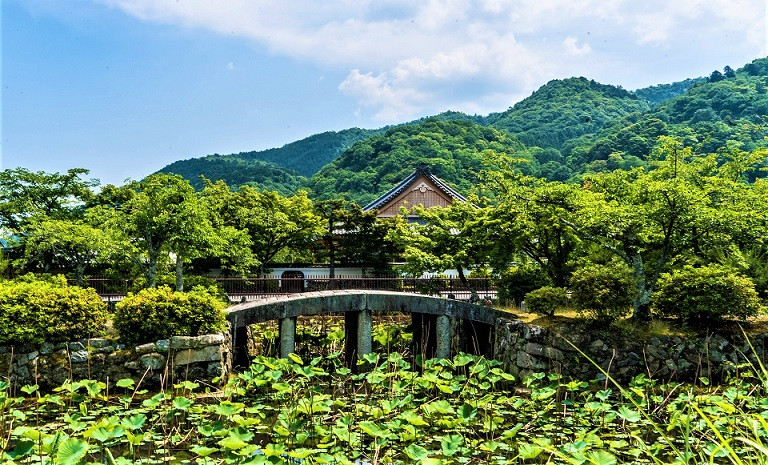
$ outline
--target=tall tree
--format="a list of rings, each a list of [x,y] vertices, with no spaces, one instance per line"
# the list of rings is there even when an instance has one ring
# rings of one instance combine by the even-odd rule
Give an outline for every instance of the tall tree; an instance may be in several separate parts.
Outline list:
[[[27,263],[38,261],[42,263],[44,267],[51,265],[67,268],[74,269],[77,285],[81,286],[85,284],[85,273],[86,269],[100,262],[106,261],[117,244],[107,231],[92,226],[82,220],[69,221],[65,220],[45,219],[32,224],[26,239],[25,256]]]
[[[239,191],[230,191],[224,182],[208,183],[203,193],[223,220],[224,224],[247,233],[258,274],[263,275],[266,265],[279,253],[290,248],[308,247],[312,240],[323,233],[323,219],[316,214],[311,201],[303,190],[291,197],[284,197],[276,192],[261,192],[248,186],[242,186]]]
[[[93,197],[92,188],[98,185],[98,181],[81,179],[90,172],[81,168],[70,169],[64,174],[58,173],[32,172],[23,168],[0,170],[0,226],[21,233],[26,222],[36,217],[44,217],[52,219],[70,219],[82,215],[84,203]]]
[[[499,169],[485,173],[486,185],[498,193],[493,206],[483,209],[479,214],[474,227],[476,234],[481,235],[490,248],[490,260],[494,269],[500,272],[507,269],[521,253],[542,268],[555,286],[565,287],[573,268],[573,255],[581,241],[571,228],[560,222],[559,218],[568,216],[573,209],[579,197],[578,186],[556,182],[549,182],[524,175],[515,170],[504,157],[497,157],[496,161],[507,166],[506,170]]]
[[[455,269],[462,284],[471,290],[473,298],[477,299],[477,293],[467,278],[468,271],[484,268],[488,262],[488,245],[475,233],[474,222],[478,213],[476,207],[470,202],[456,202],[447,207],[439,207],[425,208],[419,205],[412,209],[425,224],[410,223],[402,219],[390,233],[388,237],[404,249],[404,257],[406,261],[406,267],[411,274],[417,275],[426,272],[442,272],[446,270]]]
[[[102,207],[102,211],[109,211],[108,225],[122,232],[140,254],[136,257],[142,266],[149,287],[155,287],[160,259],[173,254],[175,258],[177,281],[176,286],[178,290],[183,290],[183,262],[215,248],[219,239],[212,225],[210,216],[198,199],[192,186],[180,176],[163,174],[154,174],[141,181],[134,182],[124,186],[120,195],[111,195],[110,198],[119,199],[119,208]]]

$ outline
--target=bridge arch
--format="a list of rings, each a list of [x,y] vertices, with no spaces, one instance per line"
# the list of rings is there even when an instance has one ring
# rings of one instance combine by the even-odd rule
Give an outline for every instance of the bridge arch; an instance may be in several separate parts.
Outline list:
[[[450,357],[451,319],[461,320],[479,325],[488,333],[488,337],[492,340],[493,325],[501,319],[506,320],[514,318],[513,314],[477,304],[445,298],[388,291],[354,290],[337,290],[312,292],[262,299],[230,306],[227,310],[227,318],[232,327],[235,364],[245,365],[247,360],[247,325],[278,319],[280,331],[280,355],[285,357],[295,349],[296,317],[344,313],[347,338],[347,360],[372,352],[371,330],[372,326],[371,312],[400,312],[412,314],[413,321],[420,326],[430,325],[435,344],[434,356],[442,358]]]

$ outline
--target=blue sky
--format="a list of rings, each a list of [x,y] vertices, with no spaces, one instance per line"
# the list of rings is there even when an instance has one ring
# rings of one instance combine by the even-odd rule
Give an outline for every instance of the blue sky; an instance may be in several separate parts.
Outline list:
[[[582,76],[631,89],[705,75],[728,64],[735,68],[767,54],[766,0],[479,0],[475,1],[349,0],[225,0],[2,0],[2,169],[21,167],[52,172],[83,166],[104,183],[121,184],[127,178],[138,179],[174,161],[214,153],[226,154],[275,147],[319,132],[356,127],[373,128],[452,110],[481,114],[502,111],[552,79]]]

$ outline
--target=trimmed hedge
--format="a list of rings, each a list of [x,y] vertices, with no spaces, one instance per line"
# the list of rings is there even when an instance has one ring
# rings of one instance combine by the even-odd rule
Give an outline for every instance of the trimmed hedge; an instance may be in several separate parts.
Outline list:
[[[711,265],[696,268],[689,266],[679,270],[661,275],[658,284],[658,288],[653,300],[653,308],[659,315],[676,317],[688,322],[705,321],[714,321],[728,317],[745,318],[757,315],[761,308],[760,301],[753,282],[749,279],[721,266]]]
[[[224,310],[226,305],[207,289],[200,286],[194,288],[189,292],[174,292],[167,285],[152,289],[145,289],[135,294],[130,294],[116,305],[116,311],[114,317],[114,326],[120,333],[122,339],[128,342],[137,343],[149,342],[176,336],[195,336],[223,331],[227,325]]]
[[[572,275],[569,288],[573,304],[590,317],[603,322],[610,322],[616,320],[629,312],[633,294],[634,286],[633,277],[628,267],[623,264],[612,264],[608,265],[589,265],[575,271]]]
[[[551,284],[551,281],[541,267],[533,264],[525,264],[513,267],[501,274],[496,280],[496,284],[498,291],[498,296],[500,301],[518,304],[525,298],[526,294],[534,290]]]
[[[551,316],[559,308],[566,306],[567,302],[567,294],[566,289],[558,287],[545,286],[530,292],[525,295],[526,308],[530,311],[534,313]]]
[[[103,334],[108,315],[107,306],[93,289],[68,286],[64,275],[43,279],[28,275],[13,281],[0,281],[0,345],[33,344],[70,341],[88,337],[96,337]]]

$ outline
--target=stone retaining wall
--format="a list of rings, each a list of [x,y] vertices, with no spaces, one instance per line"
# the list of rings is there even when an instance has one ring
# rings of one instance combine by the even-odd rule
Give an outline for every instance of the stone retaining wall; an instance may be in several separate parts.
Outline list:
[[[705,376],[715,383],[723,381],[726,376],[748,369],[746,362],[756,363],[758,358],[767,366],[768,333],[751,337],[752,348],[743,338],[733,337],[729,338],[716,334],[699,337],[657,337],[641,340],[619,335],[616,331],[574,324],[548,329],[512,320],[499,320],[495,326],[493,354],[509,372],[522,376],[536,372],[559,373],[567,377],[586,380],[604,377],[584,354],[622,383],[641,373],[661,381],[691,381]],[[112,383],[128,377],[150,389],[190,380],[213,385],[216,378],[224,382],[232,367],[232,342],[229,333],[193,337],[176,337],[129,348],[115,340],[97,338],[57,344],[45,343],[37,347],[0,347],[0,381],[5,380],[18,387],[29,384],[39,384],[44,390],[60,386],[68,380],[93,379]],[[585,353],[580,354],[568,341]]]
[[[748,370],[747,363],[752,363],[756,367],[757,357],[766,365],[767,359],[768,333],[749,337],[752,346],[742,337],[727,338],[715,333],[704,336],[683,338],[676,336],[654,337],[644,340],[619,335],[616,331],[579,325],[565,325],[552,330],[516,321],[508,320],[497,322],[494,352],[496,358],[502,361],[508,371],[521,375],[537,372],[560,373],[565,376],[584,380],[595,379],[604,379],[604,374],[573,347],[576,346],[604,370],[621,382],[625,382],[640,374],[662,381],[694,381],[701,377],[706,377],[714,383],[722,382],[726,376]]]
[[[39,384],[44,390],[59,386],[69,380],[91,379],[113,383],[124,378],[130,378],[148,388],[168,386],[186,379],[211,384],[216,377],[224,381],[231,368],[231,336],[227,333],[191,337],[177,336],[164,340],[132,347],[127,347],[115,340],[96,338],[58,344],[44,343],[37,347],[0,347],[0,380],[5,380],[16,386]]]

